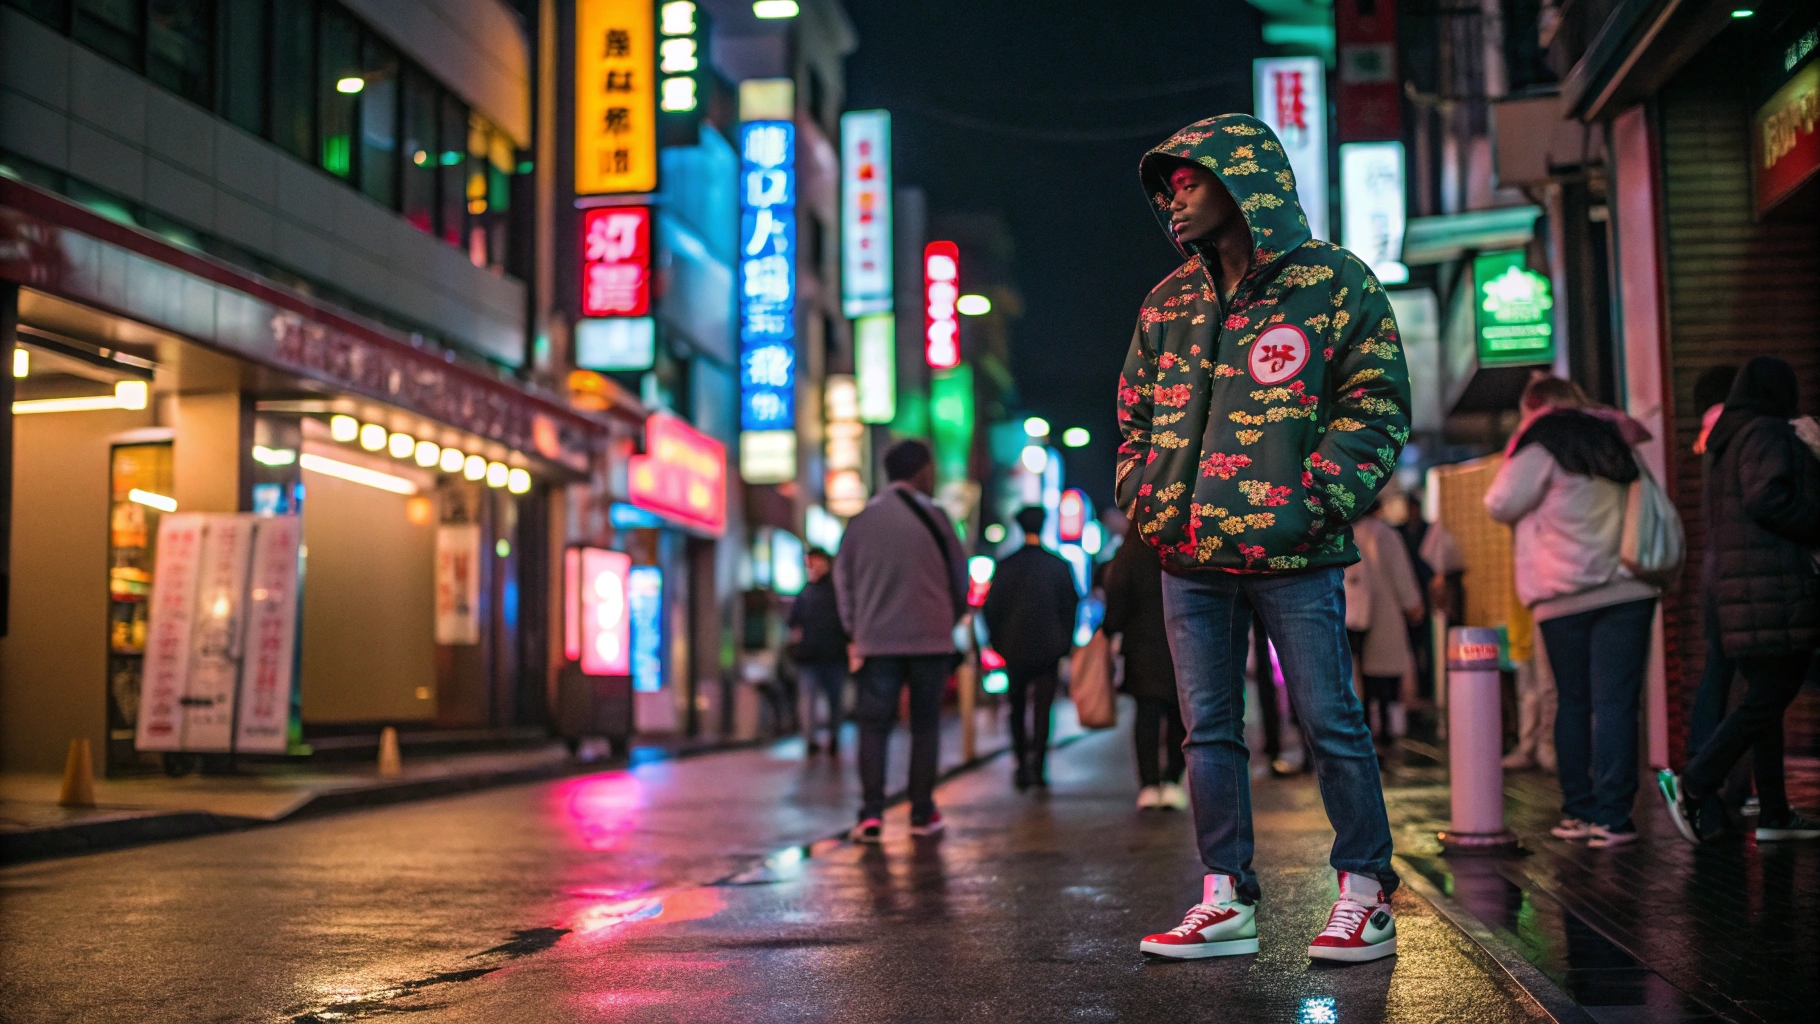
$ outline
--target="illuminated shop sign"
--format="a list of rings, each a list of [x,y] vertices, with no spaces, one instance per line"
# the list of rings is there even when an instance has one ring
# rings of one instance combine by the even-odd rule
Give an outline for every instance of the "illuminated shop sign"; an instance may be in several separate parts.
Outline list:
[[[863,316],[854,322],[855,355],[859,419],[866,423],[890,423],[896,416],[896,385],[895,316],[885,313]]]
[[[673,416],[660,413],[651,415],[646,422],[646,453],[628,459],[627,493],[633,505],[660,514],[689,527],[719,536],[725,529],[726,463],[725,450],[721,443]]]
[[[1077,489],[1071,489],[1062,493],[1058,507],[1057,527],[1059,540],[1065,543],[1078,543],[1082,540],[1086,523],[1086,497],[1083,492]]]
[[[631,646],[627,586],[631,557],[625,553],[582,546],[565,551],[564,568],[564,640],[565,656],[577,662],[583,674],[595,676],[625,676],[631,673]]]
[[[842,148],[843,310],[850,319],[893,309],[893,291],[890,114],[884,110],[850,111],[841,117]]]
[[[658,187],[658,152],[656,128],[654,8],[650,0],[577,0],[574,65],[576,89],[575,162],[575,192],[581,195],[652,192]]]
[[[740,321],[741,430],[778,431],[794,428],[795,352],[794,322],[796,221],[795,216],[794,125],[787,121],[754,121],[742,125],[740,198],[742,211],[739,261]]]
[[[1820,135],[1816,131],[1816,124],[1820,119],[1820,62],[1809,62],[1774,93],[1752,118],[1752,163],[1755,181],[1756,207],[1759,213],[1767,211],[1814,177],[1820,169]]]
[[[1401,261],[1406,219],[1403,146],[1401,142],[1363,142],[1343,144],[1340,148],[1342,187],[1342,245],[1367,263],[1383,285],[1407,283],[1409,270]]]
[[[581,310],[585,317],[644,317],[650,312],[651,208],[642,206],[593,208],[583,212]]]
[[[627,604],[630,629],[630,664],[633,690],[639,692],[658,692],[663,686],[662,632],[662,569],[656,566],[638,566],[630,568],[627,585]]]
[[[925,283],[925,349],[928,366],[937,369],[951,369],[960,363],[958,313],[955,305],[959,297],[958,248],[952,241],[933,241],[926,246],[924,257]]]
[[[1322,62],[1315,56],[1254,59],[1254,91],[1256,116],[1270,126],[1279,137],[1296,180],[1298,198],[1306,216],[1311,233],[1317,238],[1328,241],[1326,160],[1326,103]]]
[[[661,38],[658,51],[659,93],[659,108],[666,113],[686,113],[695,111],[699,105],[697,73],[700,66],[699,23],[697,5],[689,0],[669,0],[659,5],[659,31]]]
[[[1396,4],[1385,0],[1339,0],[1333,6],[1337,41],[1336,134],[1343,143],[1400,138],[1403,95],[1397,68],[1397,35]]]
[[[639,371],[651,368],[655,360],[655,326],[653,317],[585,318],[577,323],[575,333],[575,362],[579,368],[597,371]]]
[[[1528,268],[1521,250],[1480,255],[1473,262],[1474,312],[1479,362],[1484,365],[1546,363],[1553,361],[1554,350],[1551,285],[1546,277]]]
[[[961,366],[932,375],[930,387],[930,419],[938,486],[968,480],[975,423],[975,403],[973,370],[972,366]]]
[[[862,511],[870,497],[861,471],[865,463],[865,426],[859,421],[858,390],[854,377],[846,375],[828,375],[824,386],[825,404],[825,463],[824,494],[828,511],[838,516],[853,516]]]

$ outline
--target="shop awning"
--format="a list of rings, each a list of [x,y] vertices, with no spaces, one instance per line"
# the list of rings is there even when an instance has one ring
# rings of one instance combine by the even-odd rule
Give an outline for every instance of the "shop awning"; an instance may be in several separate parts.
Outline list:
[[[1405,233],[1402,263],[1409,265],[1433,264],[1461,258],[1468,253],[1522,248],[1534,238],[1536,221],[1543,211],[1539,206],[1529,205],[1410,219]]]
[[[0,277],[165,330],[208,347],[312,381],[329,390],[370,398],[586,474],[614,431],[607,420],[620,420],[622,433],[643,427],[644,410],[628,395],[597,416],[573,410],[555,398],[448,361],[392,331],[203,254],[175,246],[158,236],[105,218],[58,195],[15,180],[0,178]]]

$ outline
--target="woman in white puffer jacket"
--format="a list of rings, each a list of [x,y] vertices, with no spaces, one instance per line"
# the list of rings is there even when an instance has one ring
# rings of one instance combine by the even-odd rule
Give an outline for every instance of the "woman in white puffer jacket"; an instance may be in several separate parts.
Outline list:
[[[1558,694],[1555,739],[1564,818],[1552,831],[1563,839],[1587,839],[1590,846],[1604,848],[1633,842],[1637,832],[1630,816],[1637,788],[1637,718],[1658,589],[1629,575],[1619,560],[1628,488],[1640,471],[1616,420],[1578,408],[1578,389],[1556,378],[1537,378],[1524,393],[1524,408],[1541,411],[1526,422],[1484,500],[1491,518],[1514,526],[1516,589],[1543,635]]]

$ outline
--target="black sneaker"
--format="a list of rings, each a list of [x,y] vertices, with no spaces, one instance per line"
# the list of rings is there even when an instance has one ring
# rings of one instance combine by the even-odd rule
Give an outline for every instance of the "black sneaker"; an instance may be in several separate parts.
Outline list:
[[[926,837],[940,834],[946,826],[939,811],[934,811],[927,820],[919,821],[913,818],[909,830],[913,836]]]
[[[848,838],[855,842],[873,844],[882,843],[882,820],[876,816],[861,820],[849,833]]]
[[[1779,820],[1760,820],[1755,831],[1755,837],[1759,842],[1797,840],[1820,838],[1820,823],[1792,811]]]

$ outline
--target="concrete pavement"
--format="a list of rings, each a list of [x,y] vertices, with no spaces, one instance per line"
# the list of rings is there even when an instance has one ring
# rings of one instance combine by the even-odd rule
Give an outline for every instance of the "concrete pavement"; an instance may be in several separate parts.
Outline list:
[[[1261,954],[1212,962],[1151,963],[1135,950],[1138,936],[1173,925],[1198,893],[1199,872],[1185,815],[1137,812],[1128,737],[1122,731],[1085,737],[1053,755],[1049,795],[1014,794],[1003,759],[949,781],[937,796],[952,827],[942,840],[910,842],[900,808],[882,850],[823,840],[853,820],[852,764],[804,760],[796,742],[608,773],[0,870],[1,1019],[8,1021],[346,1020],[409,1012],[422,1021],[867,1021],[1193,1019],[1241,1021],[1525,1021],[1546,1019],[1479,949],[1407,890],[1398,896],[1401,957],[1337,970],[1309,963],[1301,950],[1321,924],[1334,882],[1323,861],[1331,835],[1308,780],[1258,784]]]

